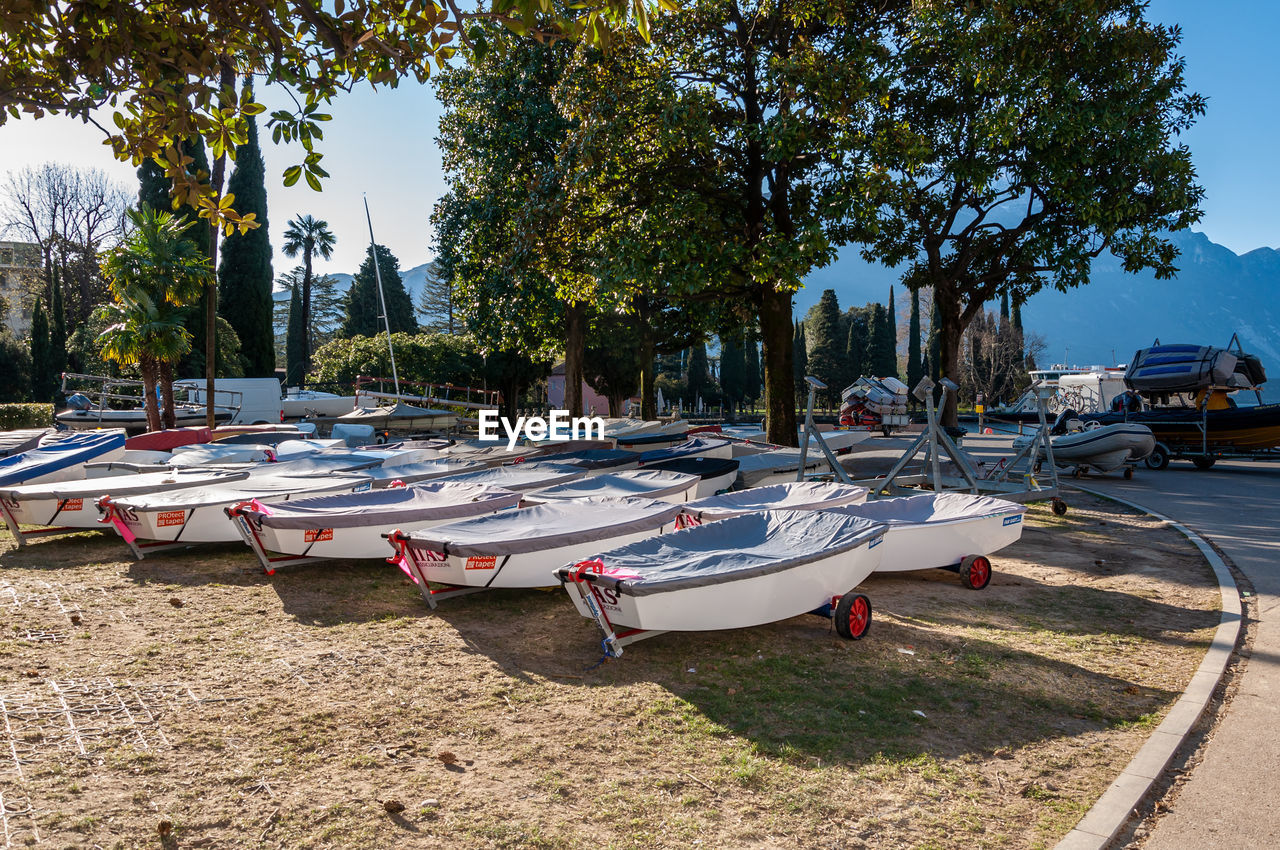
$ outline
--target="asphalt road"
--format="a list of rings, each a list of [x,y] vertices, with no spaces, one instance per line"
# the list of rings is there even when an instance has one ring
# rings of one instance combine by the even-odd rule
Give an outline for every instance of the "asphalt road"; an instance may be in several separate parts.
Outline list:
[[[1205,751],[1204,757],[1143,846],[1151,850],[1202,848],[1280,848],[1280,820],[1275,817],[1280,791],[1274,783],[1280,771],[1280,607],[1280,463],[1220,463],[1209,471],[1198,471],[1187,462],[1175,461],[1159,472],[1140,465],[1131,481],[1118,475],[1091,476],[1082,482],[1099,491],[1113,494],[1175,519],[1215,542],[1251,581],[1258,595],[1258,628],[1239,691]],[[977,458],[1012,455],[1008,437],[969,437],[963,447]],[[905,448],[908,442],[896,437],[892,442]],[[880,445],[889,450],[889,440]]]

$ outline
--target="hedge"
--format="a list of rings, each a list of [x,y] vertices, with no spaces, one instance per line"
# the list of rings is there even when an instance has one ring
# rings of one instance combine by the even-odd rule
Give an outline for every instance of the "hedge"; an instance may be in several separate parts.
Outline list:
[[[46,403],[9,403],[0,405],[0,431],[5,431],[29,428],[52,427],[54,420],[54,405]]]

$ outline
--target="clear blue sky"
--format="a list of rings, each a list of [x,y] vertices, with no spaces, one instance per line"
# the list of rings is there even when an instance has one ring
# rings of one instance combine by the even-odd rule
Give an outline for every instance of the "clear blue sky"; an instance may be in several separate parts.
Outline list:
[[[1241,253],[1263,246],[1280,247],[1280,52],[1274,42],[1280,31],[1280,5],[1254,0],[1208,3],[1185,0],[1153,0],[1149,16],[1161,22],[1182,24],[1189,85],[1209,98],[1209,112],[1186,137],[1193,150],[1198,173],[1207,191],[1201,228],[1213,240]],[[339,240],[333,262],[321,267],[326,272],[354,272],[363,258],[367,240],[361,196],[367,192],[377,239],[391,248],[406,269],[431,258],[428,214],[443,189],[439,155],[434,143],[440,111],[428,88],[411,85],[395,90],[360,90],[333,103],[334,120],[326,128],[324,165],[333,176],[319,195],[300,183],[289,190],[280,185],[279,173],[294,160],[295,150],[264,146],[268,169],[269,214],[277,274],[295,264],[279,251],[285,221],[299,213],[327,219]],[[98,130],[65,119],[13,122],[0,129],[0,172],[54,160],[102,168],[132,188],[137,184],[131,167],[113,160]]]

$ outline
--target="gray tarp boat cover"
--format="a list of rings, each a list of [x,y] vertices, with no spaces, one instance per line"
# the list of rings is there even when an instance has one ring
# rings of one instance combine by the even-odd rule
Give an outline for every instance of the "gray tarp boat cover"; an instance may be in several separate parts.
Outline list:
[[[227,483],[247,479],[247,471],[200,469],[183,469],[93,478],[52,483],[28,485],[0,490],[0,497],[16,501],[24,500],[97,498],[105,495],[115,498],[199,486]]]
[[[699,457],[686,457],[660,461],[646,465],[646,469],[674,472],[685,474],[696,475],[703,479],[714,478],[732,473],[739,469],[739,459],[730,459]]]
[[[737,485],[744,489],[753,487],[759,482],[772,475],[798,471],[801,450],[789,448],[738,457],[739,471]],[[827,463],[820,452],[810,451],[806,459],[806,472],[810,472],[823,468]]]
[[[535,463],[528,462],[515,465],[489,468],[450,476],[448,480],[478,484],[521,492],[569,482],[586,476],[586,470],[569,464]]]
[[[293,500],[279,503],[260,502],[260,508],[244,511],[244,515],[257,525],[283,529],[345,528],[372,525],[395,525],[467,518],[515,507],[522,497],[518,493],[472,484],[438,481],[417,485]]]
[[[914,524],[937,523],[979,518],[1001,514],[1026,513],[1026,506],[994,497],[960,493],[939,493],[877,500],[860,505],[849,505],[833,508],[828,512],[864,518],[878,522],[892,524]]]
[[[643,469],[608,473],[567,483],[528,492],[529,500],[554,500],[580,498],[594,496],[614,498],[637,497],[657,499],[675,495],[688,489],[700,480],[697,476],[665,471]]]
[[[686,457],[693,457],[707,455],[714,451],[721,450],[731,450],[732,441],[720,438],[696,436],[674,446],[646,451],[640,454],[640,465],[647,466],[656,462]]]
[[[263,500],[312,491],[322,493],[369,484],[369,477],[357,475],[331,474],[323,477],[265,476],[252,476],[240,481],[147,494],[140,494],[115,500],[119,505],[142,511],[189,509],[221,505],[253,499]]]
[[[1143,349],[1136,352],[1125,373],[1124,379],[1127,386],[1140,392],[1168,393],[1177,392],[1191,392],[1214,385],[1226,386],[1235,372],[1237,357],[1229,351],[1212,347],[1183,344],[1172,344]]]
[[[291,460],[254,465],[251,470],[251,475],[302,477],[323,477],[335,473],[359,471],[379,466],[382,461],[377,458],[356,454],[330,455],[310,455]]]
[[[417,462],[389,466],[385,464],[360,471],[368,475],[375,481],[375,486],[380,486],[398,480],[408,484],[470,472],[484,470],[484,465],[480,463],[450,458],[439,458]]]
[[[561,452],[538,456],[538,462],[546,462],[569,463],[591,471],[607,470],[620,466],[635,465],[638,460],[637,454],[629,451],[613,449],[597,449],[593,450]]]
[[[680,510],[678,505],[647,499],[615,499],[594,497],[570,501],[557,501],[512,511],[508,511],[409,533],[407,537],[415,547],[457,556],[501,556],[534,552],[579,544],[587,544],[654,530],[674,521]]]
[[[187,468],[217,465],[259,463],[267,460],[274,451],[271,446],[259,444],[238,444],[218,445],[207,443],[197,445],[176,447],[169,462],[171,466]]]
[[[857,517],[822,511],[770,511],[743,515],[670,533],[608,551],[599,556],[607,573],[594,577],[595,582],[616,587],[622,593],[636,597],[725,583],[780,572],[854,550],[884,535],[886,525]]]
[[[739,491],[710,496],[687,503],[683,512],[703,520],[718,520],[747,513],[768,510],[820,510],[863,501],[868,493],[867,488],[835,482],[804,481],[775,484]]]
[[[403,402],[398,402],[392,407],[357,407],[350,412],[334,418],[339,423],[376,425],[380,424],[393,424],[398,421],[411,421],[419,419],[429,420],[435,418],[451,418],[456,421],[457,415],[448,410],[425,408],[407,404]]]

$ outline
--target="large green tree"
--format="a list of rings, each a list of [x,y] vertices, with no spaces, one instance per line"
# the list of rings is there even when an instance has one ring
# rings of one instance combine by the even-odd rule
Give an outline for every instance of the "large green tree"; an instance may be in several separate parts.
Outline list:
[[[374,336],[387,330],[382,318],[385,301],[386,324],[392,333],[416,333],[418,329],[411,298],[405,288],[399,272],[399,261],[384,245],[370,246],[347,294],[346,317],[338,333],[339,337]],[[380,275],[382,293],[380,298],[378,284]]]
[[[218,272],[219,279],[218,310],[235,330],[241,342],[241,352],[246,361],[247,375],[251,377],[269,377],[274,374],[275,360],[271,324],[273,272],[271,247],[268,227],[264,161],[259,147],[256,120],[251,115],[247,122],[246,141],[236,148],[235,166],[226,188],[240,213],[253,213],[259,226],[244,233],[234,232],[223,240]]]
[[[910,288],[931,287],[938,320],[940,373],[958,380],[961,337],[966,326],[1003,290],[1023,299],[1047,285],[1063,291],[1088,282],[1092,259],[1110,251],[1130,273],[1151,268],[1159,279],[1174,275],[1177,250],[1166,234],[1196,223],[1203,191],[1197,183],[1189,149],[1178,138],[1204,109],[1204,99],[1186,90],[1177,28],[1149,22],[1145,0],[1012,0],[994,3],[918,2],[888,43],[896,56],[895,90],[884,101],[883,124],[905,129],[917,141],[882,159],[893,181],[867,253],[889,265],[908,264],[903,280]],[[944,410],[944,422],[955,423],[955,400]]]
[[[818,302],[808,313],[804,324],[807,347],[807,373],[828,385],[824,400],[828,403],[838,399],[848,372],[847,335],[842,326],[840,309],[835,291],[828,289],[823,292]]]

